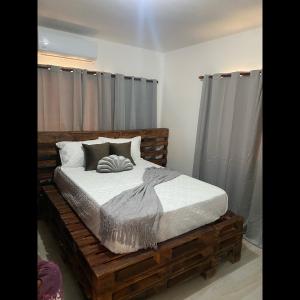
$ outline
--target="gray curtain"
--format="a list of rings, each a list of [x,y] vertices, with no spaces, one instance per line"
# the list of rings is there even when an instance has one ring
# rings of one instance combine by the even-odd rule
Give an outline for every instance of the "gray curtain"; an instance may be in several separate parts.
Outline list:
[[[114,80],[111,73],[102,73],[88,74],[86,70],[82,72],[83,94],[83,131],[104,130],[113,130],[113,116],[114,100],[113,96]]]
[[[115,104],[114,125],[114,129],[118,130],[133,129],[153,128],[157,127],[157,80],[146,80],[144,77],[139,80],[134,79],[134,77],[130,78],[126,78],[120,74],[116,74],[115,81]]]
[[[227,192],[229,200],[229,209],[243,216],[245,220],[246,237],[258,246],[262,246],[262,120],[262,77],[259,70],[250,71],[250,76],[241,76],[238,72],[232,73],[231,77],[222,77],[218,73],[211,78],[204,76],[199,116],[193,170],[194,177],[220,187]]]
[[[157,127],[157,80],[150,81],[143,78],[139,80],[119,74],[102,73],[98,72],[94,74],[89,73],[85,70],[75,69],[71,71],[63,71],[58,67],[52,65],[50,69],[38,68],[38,131],[65,131],[115,130],[153,128]]]
[[[82,92],[81,71],[76,69],[72,72],[63,72],[57,67],[52,67],[49,69],[38,69],[38,131],[52,130],[55,131],[82,130]]]

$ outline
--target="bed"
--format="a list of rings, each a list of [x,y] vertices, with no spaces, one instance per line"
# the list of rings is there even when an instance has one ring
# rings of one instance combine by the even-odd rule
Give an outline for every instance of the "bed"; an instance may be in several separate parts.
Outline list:
[[[222,189],[184,175],[154,187],[162,204],[164,212],[159,224],[159,242],[157,250],[151,249],[141,250],[118,244],[102,245],[100,241],[98,212],[100,206],[114,196],[124,190],[136,186],[142,182],[142,174],[148,166],[165,166],[167,161],[168,129],[151,129],[147,130],[104,132],[40,132],[38,144],[39,167],[38,171],[39,181],[47,203],[48,218],[56,233],[66,258],[70,263],[87,296],[93,300],[108,299],[143,299],[151,294],[196,274],[201,274],[205,277],[213,275],[221,259],[227,258],[234,262],[240,259],[243,219],[227,211],[227,195]],[[132,137],[142,135],[141,151],[142,157],[137,161],[134,169],[125,174],[100,174],[93,171],[84,171],[82,167],[74,168],[61,167],[55,143],[64,140],[84,140],[96,138],[100,136],[115,137]],[[79,190],[84,197],[84,202],[75,198]]]

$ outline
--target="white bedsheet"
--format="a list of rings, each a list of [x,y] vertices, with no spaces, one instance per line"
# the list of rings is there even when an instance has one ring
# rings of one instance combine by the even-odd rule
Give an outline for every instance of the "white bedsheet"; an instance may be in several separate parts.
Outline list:
[[[217,187],[212,185],[185,175],[181,175],[170,181],[157,185],[155,190],[161,202],[164,212],[159,224],[158,241],[161,242],[187,232],[216,220],[226,212],[228,207],[228,199],[225,191]],[[133,170],[117,173],[98,173],[95,171],[84,171],[83,167],[74,168],[66,167],[58,167],[56,171],[55,181],[63,195],[89,229],[93,232],[95,236],[101,240],[99,233],[99,210],[101,206],[115,196],[125,190],[130,189],[142,183],[142,179],[145,168],[153,166],[160,167],[143,159],[136,160],[136,165]],[[114,253],[123,253],[137,251],[135,248],[117,243],[104,245]]]

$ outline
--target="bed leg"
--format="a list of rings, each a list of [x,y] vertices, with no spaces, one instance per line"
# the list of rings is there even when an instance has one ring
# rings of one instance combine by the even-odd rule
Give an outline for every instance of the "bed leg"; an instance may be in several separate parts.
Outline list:
[[[204,278],[204,279],[208,279],[215,275],[216,271],[216,268],[214,267],[212,268],[211,268],[205,271],[202,275]]]
[[[94,277],[92,283],[91,282],[92,290],[92,300],[112,300],[112,293],[114,285],[114,273],[113,273],[98,277]]]
[[[202,277],[203,275],[204,279],[208,279],[215,275],[217,267],[218,261],[218,259],[214,257],[212,257],[211,260],[209,269],[207,269],[207,270],[203,272]]]
[[[229,261],[232,263],[238,262],[240,260],[241,256],[241,254],[242,242],[238,243],[236,246],[235,245],[231,251],[230,255],[229,256]]]

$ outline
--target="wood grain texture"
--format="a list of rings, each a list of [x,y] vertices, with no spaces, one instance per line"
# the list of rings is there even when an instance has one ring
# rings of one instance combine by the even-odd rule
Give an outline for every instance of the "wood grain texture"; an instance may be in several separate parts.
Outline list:
[[[81,141],[93,139],[96,139],[101,136],[112,138],[131,138],[137,136],[141,136],[141,155],[144,159],[165,167],[167,163],[167,153],[169,130],[165,128],[158,128],[156,129],[128,130],[124,131],[84,131],[79,132],[71,131],[67,132],[63,131],[55,132],[38,132],[38,179],[40,184],[51,183],[53,176],[54,169],[61,164],[58,150],[55,144],[60,141]]]
[[[58,239],[66,260],[70,265],[87,296],[93,300],[107,299],[116,300],[143,299],[149,296],[188,278],[199,275],[208,278],[214,275],[220,262],[225,259],[235,262],[239,260],[241,251],[243,219],[230,211],[215,222],[201,227],[182,235],[159,244],[157,250],[149,249],[127,254],[114,254],[104,247],[96,237],[92,234],[65,200],[54,185],[43,186],[43,192],[47,201],[48,220]]]

